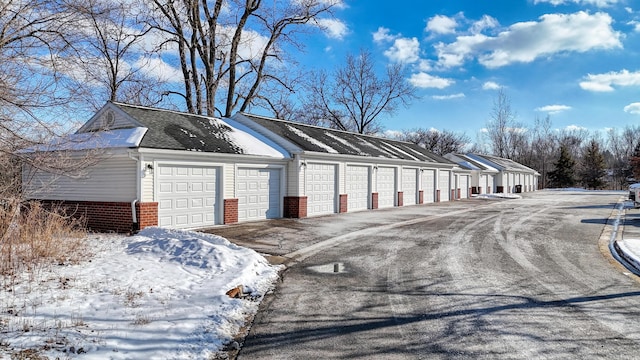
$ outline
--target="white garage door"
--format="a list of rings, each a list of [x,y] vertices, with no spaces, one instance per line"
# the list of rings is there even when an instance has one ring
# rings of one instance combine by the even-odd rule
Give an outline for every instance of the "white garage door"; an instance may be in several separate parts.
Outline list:
[[[403,200],[403,204],[404,206],[417,204],[417,169],[402,169],[402,178]]]
[[[439,181],[440,197],[440,201],[450,201],[450,172],[448,171],[440,171],[439,174]]]
[[[347,211],[364,210],[368,209],[369,199],[369,167],[365,166],[347,166],[346,171],[346,182],[347,204]]]
[[[503,192],[507,193],[511,193],[514,191],[515,179],[515,174],[511,173],[509,173],[508,176],[508,187],[504,189],[506,190]]]
[[[478,190],[480,194],[487,193],[487,189],[488,181],[487,177],[489,176],[482,174],[484,175],[480,175],[479,180],[479,184],[477,185],[481,188]]]
[[[424,198],[423,197],[424,203],[434,203],[435,183],[435,170],[424,169],[422,173],[423,194]]]
[[[238,168],[237,183],[238,211],[238,221],[245,221],[278,218],[282,216],[280,214],[281,202],[280,189],[281,169],[255,168]]]
[[[395,198],[396,194],[395,183],[395,168],[384,167],[380,167],[377,171],[377,179],[378,201],[378,208],[393,207],[395,204]]]
[[[469,193],[469,176],[467,175],[460,175],[459,181],[460,193],[461,193],[460,197],[461,199],[465,199],[469,197],[468,195]]]
[[[157,193],[159,226],[173,228],[194,228],[215,225],[218,218],[217,199],[217,192],[219,169],[215,167],[176,165],[159,165],[157,171],[158,188]]]
[[[309,163],[307,166],[306,179],[307,203],[307,213],[309,216],[313,215],[330,214],[335,213],[335,165]]]

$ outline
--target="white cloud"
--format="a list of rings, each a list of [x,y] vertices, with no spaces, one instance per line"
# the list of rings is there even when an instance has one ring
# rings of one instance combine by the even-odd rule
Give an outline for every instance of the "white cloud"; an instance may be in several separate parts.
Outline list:
[[[438,34],[450,34],[454,33],[457,26],[457,21],[453,18],[442,15],[436,15],[428,20],[427,23],[426,30],[433,33]]]
[[[481,64],[489,68],[496,68],[519,62],[524,63],[532,62],[538,58],[564,52],[585,52],[596,49],[602,49],[623,48],[620,39],[622,35],[611,27],[612,19],[608,14],[600,12],[592,15],[582,11],[572,14],[550,14],[541,16],[538,21],[523,22],[514,24],[504,31],[493,37],[480,34],[475,34],[457,37],[455,42],[448,44],[440,43],[435,46],[439,64],[444,67],[460,66],[466,60],[476,57]]]
[[[585,81],[580,82],[580,87],[585,90],[599,92],[610,92],[614,90],[613,86],[640,86],[640,71],[634,72],[630,72],[625,69],[619,72],[612,72],[601,74],[589,74],[585,77]]]
[[[426,59],[422,59],[418,62],[417,66],[419,71],[424,72],[429,72],[433,70],[432,61]]]
[[[335,19],[323,18],[325,19],[317,19],[316,21],[319,27],[324,30],[328,37],[337,39],[341,39],[348,33],[348,29],[345,23],[339,20]]]
[[[404,133],[403,131],[398,130],[394,130],[386,129],[382,134],[383,137],[393,139],[400,139],[403,137]]]
[[[387,28],[383,27],[379,27],[377,31],[373,34],[373,39],[375,43],[389,42],[393,41],[396,37],[397,36],[390,35],[390,30]]]
[[[183,74],[178,68],[174,67],[158,58],[142,58],[137,61],[135,65],[140,68],[143,73],[147,76],[158,80],[162,82],[179,83],[183,81]]]
[[[486,15],[484,15],[481,20],[474,22],[472,26],[471,27],[470,32],[474,34],[480,33],[486,29],[490,29],[495,28],[499,26],[499,22],[494,18],[490,16]]]
[[[607,7],[614,4],[618,3],[618,0],[534,0],[534,4],[543,3],[549,3],[554,6],[563,5],[569,3],[573,3],[583,5],[594,5],[598,7]]]
[[[637,103],[632,103],[624,107],[624,111],[628,113],[636,115],[640,115],[640,102],[635,102]]]
[[[572,107],[571,106],[563,105],[546,105],[548,106],[539,107],[534,110],[541,112],[546,112],[550,114],[555,114],[572,109]]]
[[[576,125],[567,125],[564,130],[572,132],[573,131],[583,131],[588,130],[587,128]]]
[[[448,100],[461,98],[465,98],[465,94],[463,93],[456,93],[458,94],[442,95],[436,95],[432,96],[433,99],[438,100]]]
[[[626,24],[633,26],[635,32],[640,32],[640,22],[634,20],[629,22]]]
[[[488,81],[484,83],[482,87],[483,90],[497,90],[501,88],[502,88],[502,86],[495,82],[491,81]]]
[[[409,80],[411,84],[419,88],[434,88],[443,89],[455,83],[455,81],[451,79],[442,78],[430,75],[424,72],[420,72],[412,75]]]
[[[411,63],[415,62],[419,60],[419,42],[417,38],[413,37],[414,38],[399,38],[395,39],[393,46],[384,52],[384,55],[388,57],[392,62],[401,63]]]

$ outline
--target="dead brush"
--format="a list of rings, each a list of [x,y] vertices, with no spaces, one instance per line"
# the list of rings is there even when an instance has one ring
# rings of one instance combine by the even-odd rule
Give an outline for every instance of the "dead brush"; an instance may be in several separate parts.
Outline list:
[[[54,206],[46,208],[39,202],[21,203],[17,201],[6,201],[0,204],[0,274],[8,278],[25,271],[33,271],[52,264],[64,264],[77,262],[86,257],[87,249],[83,240],[86,236],[86,231],[81,221],[67,215],[62,208]]]

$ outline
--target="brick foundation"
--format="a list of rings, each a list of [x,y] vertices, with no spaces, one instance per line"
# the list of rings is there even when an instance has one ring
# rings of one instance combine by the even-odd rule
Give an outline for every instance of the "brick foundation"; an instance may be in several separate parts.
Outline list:
[[[456,190],[455,192],[455,189],[451,189],[450,194],[450,200],[452,201],[456,199],[455,194]]]
[[[348,210],[348,195],[346,194],[340,194],[339,197],[339,213],[346,213]]]
[[[504,193],[504,187],[502,186],[497,186],[496,188],[496,192],[499,193]]]
[[[436,196],[435,201],[436,203],[440,202],[440,190],[438,190],[440,189],[436,190]]]
[[[136,213],[138,222],[137,226],[137,230],[141,230],[147,227],[154,226],[158,226],[158,202],[146,202],[142,203],[138,202],[136,204]]]
[[[461,189],[457,189],[457,199],[460,200],[461,198]]]
[[[403,192],[398,192],[397,195],[397,206],[399,207],[403,206]]]
[[[379,196],[377,192],[373,192],[372,194],[371,192],[371,208],[374,209],[378,209],[378,196]]]
[[[424,192],[423,190],[419,190],[418,195],[418,204],[423,204],[424,202]]]
[[[101,232],[108,232],[129,233],[137,229],[137,224],[133,224],[132,209],[131,203],[127,202],[109,202],[87,201],[71,201],[39,200],[46,208],[59,207],[69,216],[82,221],[89,230]],[[152,208],[155,204],[156,212],[155,222],[157,223],[157,203],[145,203],[144,202],[143,209]],[[146,215],[145,220],[154,221]]]
[[[307,196],[296,197],[292,197],[288,196],[289,197],[284,197],[284,211],[283,218],[303,218],[307,217]]]
[[[224,199],[224,217],[223,224],[233,224],[238,222],[238,199]]]

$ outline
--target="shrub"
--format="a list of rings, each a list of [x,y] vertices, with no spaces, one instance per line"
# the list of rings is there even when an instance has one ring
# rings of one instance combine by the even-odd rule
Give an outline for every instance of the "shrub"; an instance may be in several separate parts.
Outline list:
[[[7,275],[12,276],[24,271],[31,271],[46,265],[73,263],[83,258],[86,251],[83,240],[86,236],[86,231],[81,221],[66,215],[62,208],[53,206],[49,208],[43,207],[41,203],[35,201],[24,203],[14,200],[6,200],[0,204],[0,275]]]

